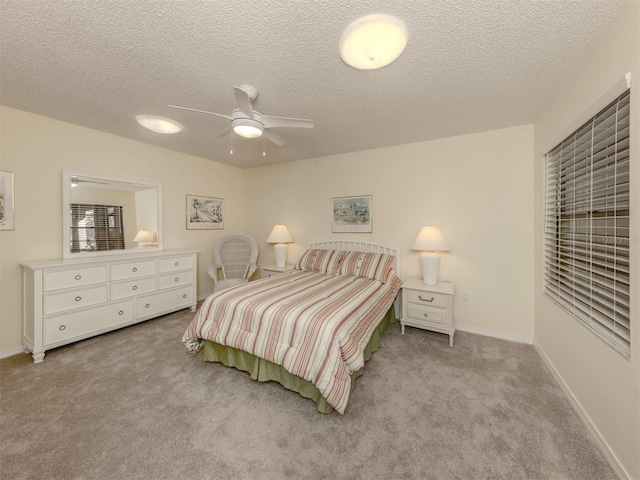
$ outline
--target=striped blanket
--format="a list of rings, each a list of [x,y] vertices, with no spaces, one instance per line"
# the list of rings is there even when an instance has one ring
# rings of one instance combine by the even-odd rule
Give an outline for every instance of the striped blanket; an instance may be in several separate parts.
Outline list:
[[[373,332],[392,304],[400,286],[400,280],[393,271],[386,282],[347,275],[331,275],[304,270],[293,270],[286,273],[224,290],[208,297],[184,334],[183,341],[190,353],[195,354],[201,349],[205,339],[224,345],[243,350],[281,366],[291,373],[312,382],[332,407],[343,414],[350,394],[351,373],[364,366],[363,352]]]

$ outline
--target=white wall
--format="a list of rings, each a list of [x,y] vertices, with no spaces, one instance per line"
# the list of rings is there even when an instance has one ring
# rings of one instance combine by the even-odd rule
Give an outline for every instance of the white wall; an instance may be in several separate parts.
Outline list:
[[[627,3],[623,11],[599,40],[581,68],[558,95],[556,102],[545,109],[535,125],[535,284],[535,342],[593,425],[596,435],[626,472],[621,473],[635,479],[640,478],[640,238],[640,100],[640,3],[636,0]],[[614,351],[543,295],[542,290],[542,254],[543,218],[542,204],[543,182],[543,156],[545,147],[551,146],[569,126],[627,72],[632,72],[631,123],[631,240],[631,359],[627,360]]]
[[[457,326],[470,330],[497,334],[503,337],[533,341],[533,181],[532,176],[533,126],[528,125],[464,136],[250,169],[246,173],[246,227],[260,244],[260,264],[274,263],[272,246],[265,241],[274,223],[284,223],[296,241],[290,249],[289,262],[297,260],[310,241],[348,237],[396,246],[401,249],[401,273],[403,278],[421,276],[418,253],[409,250],[421,227],[430,224],[439,226],[453,250],[442,257],[440,278],[456,282],[454,313]],[[373,234],[331,234],[331,197],[373,194]],[[464,303],[462,293],[469,291],[469,301]]]
[[[212,262],[212,249],[216,239],[227,232],[243,231],[244,210],[243,171],[234,167],[168,150],[5,107],[0,107],[0,170],[11,171],[15,173],[15,231],[0,231],[0,354],[20,350],[22,337],[22,290],[20,262],[41,259],[60,258],[62,254],[61,199],[62,169],[92,175],[135,180],[163,184],[164,208],[164,249],[187,248],[200,250],[199,258],[198,293],[201,297],[212,290],[213,285],[204,268]],[[186,230],[185,206],[187,193],[225,198],[225,230]]]

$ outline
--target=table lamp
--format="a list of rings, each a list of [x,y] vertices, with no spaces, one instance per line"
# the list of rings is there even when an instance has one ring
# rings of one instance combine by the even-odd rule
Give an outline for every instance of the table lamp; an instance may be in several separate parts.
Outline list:
[[[138,247],[143,247],[152,246],[154,242],[153,243],[153,238],[149,232],[145,230],[140,230],[134,238],[133,241],[138,243]]]
[[[293,239],[285,225],[278,224],[274,226],[267,240],[267,243],[275,243],[274,247],[274,251],[276,262],[276,266],[279,268],[285,268],[288,250],[286,243],[293,243]]]
[[[437,285],[438,274],[440,263],[440,254],[436,252],[449,251],[450,247],[437,227],[429,225],[422,228],[411,248],[413,250],[421,251],[420,256],[423,281],[425,285]]]

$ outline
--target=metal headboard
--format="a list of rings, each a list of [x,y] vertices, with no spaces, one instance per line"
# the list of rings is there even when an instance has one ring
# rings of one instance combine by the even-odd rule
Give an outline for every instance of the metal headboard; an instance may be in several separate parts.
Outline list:
[[[375,253],[388,254],[393,256],[395,260],[393,267],[396,272],[400,277],[399,264],[400,266],[399,255],[399,251],[397,248],[385,245],[353,240],[327,240],[329,241],[324,241],[309,243],[308,248],[311,249],[325,249],[347,251],[356,251],[368,253]]]

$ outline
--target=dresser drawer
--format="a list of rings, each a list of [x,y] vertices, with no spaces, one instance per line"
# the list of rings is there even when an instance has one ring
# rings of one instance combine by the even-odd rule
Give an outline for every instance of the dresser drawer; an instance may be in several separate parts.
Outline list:
[[[189,286],[173,290],[171,290],[156,294],[138,298],[136,299],[137,305],[137,317],[140,318],[155,315],[166,311],[177,310],[182,307],[185,308],[193,304],[193,286]]]
[[[80,289],[54,294],[48,294],[44,296],[44,314],[46,315],[73,309],[102,303],[107,301],[107,284],[90,288]]]
[[[44,291],[51,291],[69,288],[84,286],[107,282],[107,270],[106,266],[97,266],[95,267],[88,267],[57,271],[50,271],[44,272]]]
[[[148,277],[117,283],[110,284],[110,299],[113,300],[152,292],[156,290],[156,281],[155,277]]]
[[[407,289],[405,291],[408,297],[408,302],[426,306],[445,308],[447,307],[447,301],[448,295],[437,293],[420,291],[416,290]]]
[[[159,260],[158,265],[159,269],[159,273],[164,273],[181,270],[193,268],[193,256],[180,256],[182,257],[177,257],[162,259]]]
[[[133,300],[127,301],[100,307],[55,317],[50,317],[45,319],[44,338],[45,345],[49,345],[74,339],[74,338],[83,336],[124,323],[133,321]]]
[[[407,307],[407,318],[438,325],[447,325],[447,318],[445,310],[434,308],[424,307],[419,305],[415,305],[410,303]]]
[[[152,275],[156,273],[156,264],[155,260],[147,260],[143,261],[133,262],[128,263],[116,264],[111,265],[111,280],[114,281],[118,280]]]
[[[158,282],[158,289],[162,290],[163,289],[171,288],[176,286],[185,285],[193,283],[193,275],[192,271],[181,272],[172,274],[168,274],[160,276]]]

